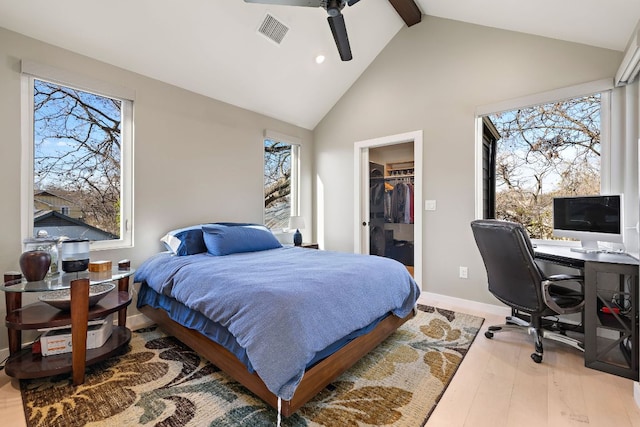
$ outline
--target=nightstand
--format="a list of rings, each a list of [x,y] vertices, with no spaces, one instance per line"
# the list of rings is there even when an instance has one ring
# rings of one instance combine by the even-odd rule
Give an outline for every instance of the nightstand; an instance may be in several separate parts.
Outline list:
[[[120,270],[116,268],[111,272],[96,273],[87,271],[74,273],[61,273],[37,282],[29,282],[20,278],[20,274],[7,273],[4,277],[4,282],[0,287],[5,292],[6,306],[6,325],[8,329],[10,355],[5,364],[5,372],[9,376],[21,379],[26,379],[57,375],[71,372],[74,386],[84,383],[85,367],[126,351],[127,346],[131,338],[131,332],[126,326],[126,310],[132,299],[129,289],[130,277],[134,275],[135,269]],[[35,329],[67,326],[71,325],[73,352],[47,356],[33,353],[31,347],[22,348],[21,331]],[[118,325],[113,328],[112,335],[103,346],[93,349],[86,349],[88,321],[118,312]],[[70,288],[71,310],[67,311],[57,309],[44,302],[38,302],[22,306],[22,294],[26,292],[46,292]],[[89,307],[89,286],[108,282],[117,282],[116,288],[102,299],[93,307]]]

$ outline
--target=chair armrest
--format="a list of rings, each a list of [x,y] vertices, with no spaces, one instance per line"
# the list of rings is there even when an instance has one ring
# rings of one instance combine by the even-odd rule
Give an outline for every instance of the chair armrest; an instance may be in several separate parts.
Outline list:
[[[583,287],[584,280],[584,276],[580,275],[558,274],[546,277],[546,280],[554,282],[567,281],[574,281],[579,282]]]
[[[551,294],[550,289],[551,285],[564,281],[574,281],[579,283],[582,289],[584,289],[584,276],[561,274],[560,275],[548,276],[542,283],[542,293],[543,299],[546,305],[559,314],[567,314],[580,312],[585,304],[584,298],[577,304],[570,306],[562,307],[557,304]]]
[[[584,294],[584,276],[580,275],[560,274],[548,276],[544,280],[552,283],[549,284],[553,284],[568,281],[575,282],[579,284]],[[543,284],[544,287],[544,281]]]

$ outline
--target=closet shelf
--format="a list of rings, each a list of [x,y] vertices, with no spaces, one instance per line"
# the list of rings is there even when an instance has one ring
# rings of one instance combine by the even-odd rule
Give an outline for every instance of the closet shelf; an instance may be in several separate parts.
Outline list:
[[[415,175],[413,174],[407,174],[403,175],[399,175],[385,176],[384,179],[387,180],[394,180],[406,178],[414,178]]]
[[[395,178],[410,177],[414,176],[415,169],[415,165],[414,161],[405,161],[401,162],[387,163],[385,166],[385,178]]]

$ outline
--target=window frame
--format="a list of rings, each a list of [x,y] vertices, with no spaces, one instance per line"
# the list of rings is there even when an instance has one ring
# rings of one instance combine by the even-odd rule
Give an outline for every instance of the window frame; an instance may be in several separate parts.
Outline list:
[[[482,167],[482,198],[481,202],[482,206],[482,218],[485,219],[495,218],[496,192],[496,177],[495,175],[498,132],[493,123],[489,120],[488,116],[482,116]]]
[[[133,90],[90,78],[76,73],[29,61],[21,61],[21,115],[22,119],[21,140],[22,146],[21,169],[21,233],[24,239],[33,237],[34,221],[33,203],[34,197],[34,89],[35,79],[119,100],[122,104],[121,111],[122,117],[121,132],[121,180],[120,209],[121,227],[119,239],[96,241],[89,242],[91,250],[130,248],[134,246],[133,232],[134,226],[133,220],[134,208],[133,158],[134,152],[133,134],[134,104],[135,94]]]
[[[600,173],[601,183],[600,194],[611,193],[613,180],[611,165],[612,158],[616,157],[615,148],[611,143],[611,93],[613,89],[613,83],[609,78],[595,81],[541,93],[478,107],[475,113],[475,195],[475,219],[483,218],[486,212],[483,200],[485,179],[483,175],[484,159],[483,153],[484,137],[484,126],[483,117],[493,114],[528,107],[576,98],[596,93],[601,93],[600,125],[601,165]]]
[[[264,144],[266,140],[289,144],[292,148],[291,157],[291,180],[290,199],[291,209],[290,216],[301,216],[300,188],[301,176],[301,139],[269,130],[265,130],[261,145],[263,159],[262,163],[263,173],[264,177],[265,158],[264,160]],[[264,204],[264,198],[265,182],[263,178],[262,192],[263,196],[263,205],[262,209],[263,215],[263,224],[266,224],[266,212]],[[284,230],[272,230],[272,232],[283,232],[287,230],[286,226]]]

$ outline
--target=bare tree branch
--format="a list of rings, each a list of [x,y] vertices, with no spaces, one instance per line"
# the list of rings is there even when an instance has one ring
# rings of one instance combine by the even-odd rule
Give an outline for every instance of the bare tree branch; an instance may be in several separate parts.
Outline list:
[[[564,101],[520,109],[490,116],[502,138],[497,144],[496,171],[496,217],[519,222],[525,225],[533,238],[552,238],[551,204],[554,196],[589,194],[598,194],[600,190],[600,95],[596,94]]]
[[[34,87],[34,133],[35,137],[34,158],[34,188],[39,189],[46,189],[54,193],[63,193],[82,209],[84,222],[115,235],[120,234],[119,213],[120,206],[121,114],[121,101],[58,85],[36,80]]]

